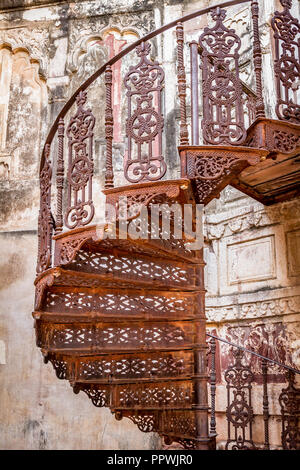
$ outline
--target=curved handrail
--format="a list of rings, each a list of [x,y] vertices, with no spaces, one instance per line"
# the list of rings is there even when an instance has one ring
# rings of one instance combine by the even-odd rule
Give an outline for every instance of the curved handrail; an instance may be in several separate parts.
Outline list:
[[[109,60],[103,65],[82,84],[75,92],[63,107],[54,122],[48,134],[43,148],[40,166],[40,173],[44,163],[44,156],[46,145],[51,143],[54,136],[57,130],[60,119],[64,118],[67,113],[74,103],[79,92],[85,90],[100,76],[104,73],[107,66],[111,66],[121,59],[126,55],[133,50],[140,44],[147,41],[171,28],[176,26],[179,23],[183,23],[195,18],[203,15],[218,7],[223,8],[249,2],[252,0],[230,0],[225,2],[213,5],[186,15],[167,24],[149,33],[128,46]]]
[[[227,340],[218,337],[209,333],[206,333],[206,335],[219,341],[223,342],[241,350],[245,352],[250,353],[260,358],[261,359],[271,362],[281,367],[291,371],[297,374],[300,374],[300,371],[284,364],[280,363],[280,362],[261,355],[255,352],[241,346],[235,344]]]

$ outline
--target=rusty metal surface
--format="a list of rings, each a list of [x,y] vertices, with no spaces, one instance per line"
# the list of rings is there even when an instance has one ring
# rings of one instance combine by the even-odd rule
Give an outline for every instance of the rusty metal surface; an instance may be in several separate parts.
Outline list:
[[[148,58],[151,50],[151,43],[144,42],[136,48],[136,54],[140,59],[137,65],[131,66],[129,71],[124,78],[124,83],[127,90],[128,106],[128,116],[126,126],[126,131],[128,139],[128,155],[124,170],[125,177],[129,182],[134,183],[146,181],[155,181],[161,179],[166,172],[167,167],[162,152],[162,133],[164,125],[164,118],[162,114],[162,99],[161,95],[164,79],[164,72],[157,62]]]
[[[204,146],[199,146],[179,147],[182,177],[187,177],[191,179],[194,192],[194,196],[197,203],[208,204],[214,197],[218,197],[222,189],[233,180],[233,178],[249,165],[255,166],[268,155],[268,151],[258,148],[223,146],[217,146],[208,145]]]
[[[40,206],[38,222],[38,257],[36,270],[38,274],[44,271],[50,267],[52,262],[51,255],[52,257],[52,242],[53,222],[51,210],[51,190],[52,164],[50,158],[50,146],[49,144],[45,147],[44,156],[44,164],[40,174]]]
[[[93,155],[93,143],[95,119],[90,109],[86,109],[87,96],[86,92],[80,92],[76,100],[77,108],[77,112],[70,120],[67,130],[69,157],[68,155],[68,169],[67,180],[68,184],[67,205],[67,209],[65,215],[65,224],[67,228],[72,229],[83,226],[88,225],[91,221],[94,215],[94,205],[92,197]]]
[[[240,190],[261,202],[267,205],[282,201],[287,200],[300,194],[299,182],[300,180],[300,164],[299,160],[300,144],[300,126],[291,122],[277,120],[265,118],[259,118],[247,129],[247,137],[245,145],[252,147],[268,150],[269,154],[266,160],[257,164],[255,167],[245,169],[232,180],[231,184]]]
[[[158,432],[170,444],[173,440],[188,449],[215,449],[217,429],[215,404],[218,375],[216,368],[216,337],[210,345],[210,379],[208,375],[207,356],[203,250],[188,250],[184,233],[179,240],[173,234],[167,239],[160,219],[158,239],[121,239],[122,230],[118,226],[115,240],[104,234],[109,224],[90,225],[95,213],[92,192],[94,131],[95,119],[87,104],[86,87],[105,72],[105,136],[106,142],[105,199],[116,208],[116,218],[135,224],[142,210],[154,204],[208,204],[229,182],[252,196],[251,175],[267,168],[274,174],[273,161],[279,169],[281,161],[295,157],[299,151],[298,105],[291,100],[290,93],[298,76],[295,36],[300,27],[290,13],[291,1],[281,0],[285,11],[275,14],[272,24],[275,34],[276,55],[275,60],[278,100],[276,111],[282,122],[266,118],[262,90],[262,62],[258,22],[258,1],[251,1],[253,32],[253,62],[256,86],[255,91],[246,86],[239,78],[239,51],[241,42],[235,31],[224,26],[226,11],[221,8],[208,8],[180,19],[141,39],[107,63],[85,82],[63,109],[50,133],[42,156],[40,182],[39,244],[34,317],[37,341],[46,362],[51,361],[58,378],[69,380],[75,393],[84,392],[96,407],[108,406],[117,419],[129,418],[144,432]],[[149,39],[172,27],[176,27],[177,53],[177,81],[180,118],[180,143],[181,180],[163,180],[167,170],[163,152],[163,87],[167,87],[162,66],[152,58]],[[252,435],[253,411],[251,401],[253,374],[243,355],[244,351],[235,346],[232,364],[223,372],[227,386],[227,404],[228,436],[226,448],[245,449],[256,447]],[[114,188],[113,131],[113,64],[134,49],[139,61],[130,67],[123,79],[127,95],[126,150],[123,175],[131,185]],[[284,448],[296,448],[298,444],[298,426],[299,394],[290,375],[288,386],[279,397],[282,410],[282,442]],[[190,84],[186,80],[184,57],[189,45],[185,44],[183,22],[209,12],[213,15],[214,25],[199,32],[199,41],[190,43]],[[51,172],[50,144],[57,130],[56,221],[51,212]],[[268,369],[265,361],[262,368],[265,449],[269,449]],[[186,89],[191,86],[191,112],[192,146],[189,146]],[[266,186],[263,203],[270,196],[275,203],[278,189]],[[63,119],[75,100],[77,107],[68,123]],[[64,139],[68,144],[68,166],[64,169]],[[119,196],[127,197],[127,214],[119,203]],[[202,136],[199,127],[199,110],[203,108]],[[63,185],[66,176],[68,197],[64,200]],[[202,70],[202,97],[200,91],[199,64]],[[208,380],[211,392],[211,409],[208,404]],[[231,1],[226,6],[245,2]]]
[[[241,40],[234,30],[225,27],[224,22],[226,15],[226,10],[218,8],[211,13],[211,15],[216,24],[211,28],[205,27],[199,39],[200,53],[202,60],[203,114],[202,127],[204,143],[215,145],[241,145],[244,141],[246,137],[246,130],[244,126],[244,121],[242,105],[242,88],[239,76],[239,51],[241,44]]]
[[[227,439],[225,449],[244,450],[270,450],[269,427],[270,423],[269,402],[272,397],[272,387],[268,386],[272,383],[272,368],[276,365],[278,373],[282,375],[287,384],[276,398],[281,410],[281,421],[282,429],[281,438],[282,448],[290,450],[300,450],[299,438],[300,430],[299,416],[300,404],[300,390],[295,385],[295,377],[300,374],[299,370],[270,358],[259,354],[251,350],[209,333],[207,333],[209,340],[208,360],[210,372],[211,395],[210,427],[217,436],[219,422],[215,422],[215,386],[225,381],[227,390],[227,406],[226,410],[227,430]],[[254,414],[252,403],[254,382],[261,383],[263,388],[261,400],[256,402],[256,409],[260,408],[263,420],[264,434],[264,442],[255,443],[253,437],[254,423],[258,424],[259,416]],[[222,344],[230,354],[231,360],[229,365],[223,368],[216,362],[221,361],[216,354],[216,346],[222,347]],[[254,370],[255,359],[259,361],[259,376]],[[216,376],[216,368],[219,368],[219,377]]]
[[[300,107],[295,98],[295,92],[297,89],[300,76],[300,68],[299,64],[300,54],[300,24],[297,18],[293,17],[290,11],[292,4],[292,0],[279,0],[284,9],[280,12],[276,11],[271,21],[271,24],[274,32],[275,48],[275,54],[274,67],[276,83],[277,100],[276,109],[276,113],[279,119],[287,120],[299,124],[300,122]]]
[[[288,450],[300,450],[300,390],[295,385],[295,375],[292,371],[288,371],[287,378],[288,383],[286,388],[283,389],[279,397],[279,401],[281,409],[282,431],[282,436],[281,434],[283,449]]]

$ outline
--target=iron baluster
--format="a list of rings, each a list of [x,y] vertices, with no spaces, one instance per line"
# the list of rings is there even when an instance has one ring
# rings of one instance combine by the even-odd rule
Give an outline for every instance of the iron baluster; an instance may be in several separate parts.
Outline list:
[[[262,370],[263,386],[263,408],[264,430],[264,448],[265,450],[269,450],[270,446],[269,441],[269,410],[268,389],[267,383],[268,375],[268,364],[267,362],[264,358],[261,363]]]
[[[186,78],[184,60],[184,31],[182,23],[178,23],[176,27],[177,43],[177,50],[178,64],[177,71],[178,91],[180,102],[180,145],[188,145],[189,140],[186,117]]]
[[[77,108],[77,112],[70,120],[67,130],[69,152],[67,177],[68,185],[67,210],[65,216],[65,225],[70,229],[81,227],[90,223],[94,215],[94,206],[92,198],[92,180],[94,164],[93,163],[93,143],[95,119],[90,109],[85,109],[85,105],[87,100],[87,92],[80,91],[76,98]]]
[[[199,95],[198,88],[199,84],[198,75],[199,71],[198,70],[198,44],[195,40],[190,43],[190,50],[191,72],[191,103],[192,125],[192,145],[199,145]],[[202,105],[205,106],[204,100]]]
[[[203,139],[205,143],[216,145],[239,145],[243,143],[246,137],[246,132],[244,124],[243,108],[242,103],[242,86],[239,76],[239,50],[241,46],[241,40],[234,30],[226,28],[223,22],[226,16],[226,11],[218,7],[211,12],[215,25],[211,28],[205,27],[199,39],[200,51],[202,62],[203,104],[203,116],[202,123]]]
[[[216,430],[216,422],[215,409],[216,387],[216,361],[215,363],[216,355],[216,340],[212,337],[209,343],[210,343],[211,361],[210,380],[211,402],[211,409],[210,430],[210,434],[211,436],[215,436],[217,435]]]
[[[105,120],[105,127],[106,149],[106,158],[105,181],[105,189],[114,188],[114,178],[112,156],[113,127],[113,121],[112,98],[112,69],[110,65],[106,67],[105,74],[106,97]]]
[[[164,125],[164,119],[162,113],[162,92],[164,80],[164,71],[159,65],[157,61],[153,61],[148,57],[151,50],[151,44],[147,42],[142,42],[136,49],[136,53],[140,59],[139,63],[135,66],[131,66],[124,79],[125,86],[127,90],[128,106],[128,117],[126,125],[126,131],[128,139],[128,157],[124,171],[126,179],[131,183],[135,183],[148,181],[151,182],[160,180],[165,174],[167,169],[162,150],[162,133]]]
[[[63,215],[62,211],[63,195],[64,173],[64,119],[60,118],[58,126],[58,148],[57,169],[56,174],[57,196],[57,213],[56,220],[55,235],[63,231]]]
[[[281,408],[282,430],[281,438],[282,440],[282,446],[284,450],[300,450],[300,431],[299,427],[300,421],[300,389],[295,388],[295,373],[290,370],[287,373],[287,377],[288,383],[287,387],[283,389],[279,397],[279,403]]]
[[[251,9],[253,25],[253,56],[255,76],[256,88],[255,113],[256,118],[261,117],[265,117],[265,109],[262,91],[262,78],[261,74],[262,70],[262,60],[261,47],[260,43],[258,22],[259,14],[259,6],[257,1],[251,1]]]
[[[38,274],[51,267],[52,245],[52,239],[53,223],[51,211],[51,190],[52,168],[50,157],[50,144],[46,144],[43,155],[43,166],[40,173],[40,206],[38,222],[38,261],[36,270]]]
[[[228,424],[228,438],[226,444],[226,450],[243,450],[256,448],[252,439],[252,432],[253,410],[251,400],[252,384],[254,377],[250,369],[242,364],[243,352],[241,349],[233,350],[234,364],[225,371],[225,380],[227,383],[227,401],[226,416]],[[234,437],[231,433],[232,427],[234,431]],[[248,440],[246,436],[248,428]]]

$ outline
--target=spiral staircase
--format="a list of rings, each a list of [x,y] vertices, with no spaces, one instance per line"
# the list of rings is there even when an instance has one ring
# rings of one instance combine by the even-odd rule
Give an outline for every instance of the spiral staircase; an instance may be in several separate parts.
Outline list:
[[[128,102],[128,117],[126,127],[128,154],[123,173],[130,185],[114,188],[113,151],[113,104],[112,99],[113,65],[122,57],[115,57],[83,84],[61,111],[48,136],[41,161],[41,202],[39,220],[39,247],[34,316],[37,342],[46,362],[51,362],[58,378],[68,380],[75,393],[84,392],[96,407],[109,407],[116,419],[129,418],[144,432],[155,432],[164,437],[166,443],[178,442],[188,449],[214,449],[216,434],[209,431],[208,383],[203,248],[191,249],[190,244],[195,238],[197,205],[206,205],[230,183],[264,203],[274,203],[287,193],[282,180],[270,197],[252,175],[283,161],[291,163],[297,156],[300,147],[299,110],[294,103],[281,101],[280,112],[285,105],[285,115],[276,120],[266,119],[261,86],[261,56],[258,29],[258,3],[252,1],[254,67],[256,76],[256,91],[253,111],[255,119],[248,130],[244,127],[241,99],[243,85],[238,75],[239,36],[224,26],[226,11],[220,8],[206,9],[183,18],[148,35],[123,51],[122,56],[136,49],[138,63],[130,68],[124,80]],[[151,39],[170,27],[177,27],[178,95],[180,103],[180,144],[178,148],[181,167],[181,179],[165,180],[166,164],[162,155],[162,138],[164,123],[161,104],[164,75],[162,67],[150,58]],[[100,74],[104,74],[106,93],[105,124],[106,152],[105,199],[115,210],[116,218],[92,225],[95,209],[92,197],[94,117],[87,105],[87,88]],[[186,104],[186,80],[184,60],[184,23],[211,10],[214,27],[204,29],[198,42],[190,43],[191,64],[191,118],[192,140],[189,144]],[[166,237],[162,213],[158,219],[158,237],[151,237],[151,209],[156,205],[169,209],[175,205],[192,207],[193,237],[183,229],[179,238],[174,235],[174,217],[170,219],[170,236]],[[203,78],[203,145],[199,141],[199,57],[202,62]],[[147,237],[134,237],[131,230],[138,232],[141,214],[147,209],[146,228]],[[52,209],[51,182],[56,177],[56,217]],[[297,175],[289,184],[289,196],[294,196],[299,190]],[[292,22],[288,2],[282,0],[286,24]],[[65,130],[65,116],[75,103],[76,109]],[[263,129],[277,133],[277,140],[267,138]],[[64,155],[66,138],[68,145],[68,161],[66,174]],[[209,51],[209,36],[215,39],[217,47]],[[289,145],[278,138],[289,133]],[[121,204],[122,198],[126,198],[126,211]],[[241,2],[225,2],[224,7]],[[217,93],[216,86],[228,90]],[[275,40],[281,40],[274,28]],[[228,34],[233,42],[226,44]]]

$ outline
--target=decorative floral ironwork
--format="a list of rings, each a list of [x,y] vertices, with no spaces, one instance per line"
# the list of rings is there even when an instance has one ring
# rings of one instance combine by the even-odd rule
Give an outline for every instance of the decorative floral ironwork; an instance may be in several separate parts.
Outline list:
[[[150,357],[140,354],[136,354],[133,356],[125,357],[121,355],[115,355],[111,359],[110,357],[86,358],[80,358],[78,361],[78,378],[85,380],[101,379],[111,377],[124,379],[125,378],[135,378],[135,379],[157,377],[177,377],[181,375],[187,375],[191,373],[191,357],[189,351],[183,354],[174,352],[170,353],[162,353],[152,353]]]
[[[140,413],[136,412],[135,413],[127,415],[126,417],[128,417],[133,423],[137,425],[138,429],[143,432],[153,432],[157,431],[158,427],[157,420],[155,414],[145,413],[140,412]]]
[[[277,96],[276,113],[279,119],[283,119],[298,123],[300,122],[300,107],[297,101],[296,95],[299,94],[300,70],[299,57],[300,49],[300,24],[298,20],[291,15],[290,10],[292,6],[292,0],[279,0],[284,9],[280,12],[276,11],[271,22],[274,33],[275,45],[275,59],[274,64]]]
[[[76,98],[77,108],[77,112],[70,122],[67,129],[67,134],[69,141],[69,149],[68,172],[67,178],[68,182],[68,191],[67,210],[65,218],[65,223],[68,228],[72,229],[86,225],[92,220],[94,213],[94,205],[92,199],[93,152],[93,131],[95,123],[95,119],[90,109],[83,109],[87,99],[86,92],[81,91]]]
[[[95,384],[79,384],[74,386],[74,393],[79,393],[79,391],[84,391],[91,400],[94,406],[99,407],[104,407],[109,405],[109,401],[110,395],[109,390],[107,387]]]
[[[164,78],[164,73],[157,61],[153,62],[146,57],[150,54],[151,44],[142,42],[136,49],[136,53],[140,58],[140,62],[135,66],[131,66],[125,77],[124,82],[127,89],[128,105],[128,116],[126,128],[128,139],[128,157],[125,166],[125,176],[127,180],[133,183],[144,181],[155,181],[161,179],[164,175],[166,171],[166,165],[162,153],[162,132],[164,124],[161,107],[161,96]],[[154,108],[156,102],[157,104],[157,110]]]
[[[38,259],[36,271],[40,273],[47,269],[51,266],[52,241],[53,221],[51,211],[51,185],[52,171],[50,157],[50,145],[46,143],[44,154],[44,162],[43,167],[40,173],[40,208],[38,222]]]
[[[284,389],[282,391],[279,397],[279,403],[281,408],[282,422],[282,443],[283,449],[288,450],[300,450],[300,431],[299,427],[300,413],[300,390],[295,387],[295,374],[290,370],[287,375],[288,382],[288,386]]]
[[[122,407],[133,408],[138,406],[144,408],[150,408],[160,406],[171,408],[174,406],[186,407],[191,406],[192,400],[192,396],[191,383],[176,382],[172,384],[169,383],[165,384],[162,383],[158,384],[142,384],[140,383],[123,386],[118,387],[117,407]]]
[[[226,443],[226,449],[236,450],[255,449],[254,443],[252,439],[252,431],[253,411],[251,401],[251,394],[253,378],[253,374],[250,369],[242,364],[243,351],[239,349],[235,349],[233,353],[235,360],[234,364],[225,371],[224,377],[227,384],[227,403],[226,414],[228,425],[228,439]],[[234,432],[233,439],[231,436],[231,431],[233,427]],[[248,429],[248,439],[246,435]]]
[[[241,41],[233,29],[229,29],[225,27],[223,21],[226,16],[226,11],[217,7],[212,13],[212,18],[216,23],[214,27],[210,28],[206,27],[201,35],[199,39],[200,48],[203,64],[202,68],[203,78],[203,118],[202,122],[203,138],[206,143],[218,145],[221,144],[240,145],[246,138],[246,133],[244,125],[243,109],[242,104],[242,86],[239,77],[239,69],[238,64]]]

